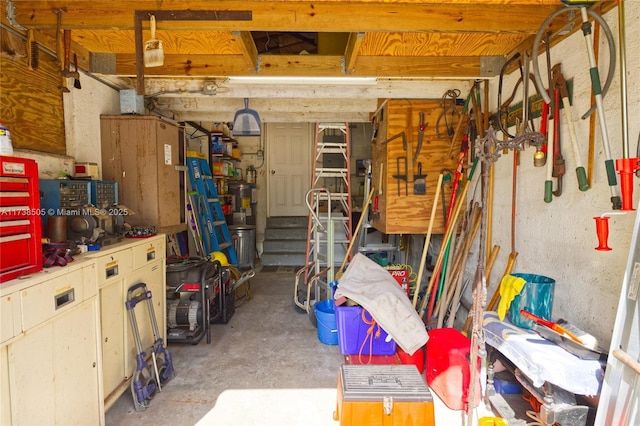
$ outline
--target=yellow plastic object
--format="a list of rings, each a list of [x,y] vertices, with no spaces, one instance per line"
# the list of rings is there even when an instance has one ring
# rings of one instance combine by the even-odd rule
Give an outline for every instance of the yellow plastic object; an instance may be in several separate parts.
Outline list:
[[[508,426],[508,424],[504,419],[497,417],[483,417],[478,420],[478,426]]]
[[[211,253],[211,260],[220,262],[221,266],[229,266],[229,264],[228,260],[226,256],[223,252],[217,251]]]
[[[510,305],[513,300],[522,290],[527,281],[522,278],[511,275],[505,275],[502,280],[500,286],[500,301],[498,307],[497,312],[501,321],[503,320]]]

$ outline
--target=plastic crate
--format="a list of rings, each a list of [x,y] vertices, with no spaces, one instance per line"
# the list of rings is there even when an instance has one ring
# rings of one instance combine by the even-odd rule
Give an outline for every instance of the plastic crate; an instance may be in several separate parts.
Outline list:
[[[396,351],[396,343],[383,328],[373,321],[371,314],[364,309],[364,320],[363,317],[363,308],[359,306],[335,306],[336,317],[338,332],[338,342],[340,350],[343,355],[355,355],[359,354],[368,355],[393,355]]]

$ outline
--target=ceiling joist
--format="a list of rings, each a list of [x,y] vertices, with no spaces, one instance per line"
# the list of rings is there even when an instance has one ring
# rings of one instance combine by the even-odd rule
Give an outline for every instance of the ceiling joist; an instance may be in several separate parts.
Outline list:
[[[349,36],[345,52],[345,65],[344,70],[346,74],[352,74],[355,69],[356,62],[365,34],[363,33],[350,33]]]
[[[251,73],[255,73],[259,71],[259,63],[258,52],[254,41],[252,37],[250,32],[246,31],[238,31],[232,33],[236,40],[237,44],[239,48],[242,52],[244,58],[247,64],[247,70]]]

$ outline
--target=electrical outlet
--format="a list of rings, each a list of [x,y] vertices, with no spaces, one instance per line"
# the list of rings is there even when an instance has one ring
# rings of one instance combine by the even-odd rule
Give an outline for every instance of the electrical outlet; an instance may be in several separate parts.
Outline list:
[[[256,154],[258,158],[262,158],[264,155],[264,154],[263,150],[259,149],[261,150],[258,150]]]

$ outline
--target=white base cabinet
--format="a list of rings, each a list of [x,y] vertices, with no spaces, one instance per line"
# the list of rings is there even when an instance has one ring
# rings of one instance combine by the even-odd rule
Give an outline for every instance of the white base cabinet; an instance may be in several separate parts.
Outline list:
[[[0,425],[104,425],[104,413],[129,386],[135,367],[137,352],[125,303],[128,288],[139,283],[145,283],[152,294],[153,309],[160,336],[166,343],[166,249],[165,234],[148,238],[126,240],[98,251],[80,255],[64,267],[52,267],[27,277],[9,281],[0,285]],[[140,303],[134,309],[144,349],[150,347],[154,339],[147,303]]]
[[[0,423],[5,424],[23,425],[32,424],[56,424],[73,425],[104,424],[104,413],[100,363],[100,331],[98,325],[97,279],[95,261],[88,259],[79,259],[63,267],[50,268],[26,278],[12,280],[0,288],[2,303],[2,318],[12,319],[10,326],[4,325],[2,329],[0,353]]]

